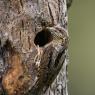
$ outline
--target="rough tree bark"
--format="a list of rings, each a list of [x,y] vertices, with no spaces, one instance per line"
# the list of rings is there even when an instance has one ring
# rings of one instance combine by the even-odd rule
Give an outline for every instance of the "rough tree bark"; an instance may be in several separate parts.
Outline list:
[[[68,95],[67,88],[67,65],[68,61],[67,56],[68,41],[67,22],[67,11],[66,0],[0,0],[0,95]]]

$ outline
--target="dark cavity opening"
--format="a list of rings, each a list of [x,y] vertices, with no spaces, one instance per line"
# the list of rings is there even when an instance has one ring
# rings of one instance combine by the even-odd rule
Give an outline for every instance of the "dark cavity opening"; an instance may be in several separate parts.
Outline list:
[[[34,40],[34,42],[35,44],[40,46],[41,47],[47,44],[53,40],[53,38],[51,32],[47,29],[43,29],[42,31],[37,34]]]

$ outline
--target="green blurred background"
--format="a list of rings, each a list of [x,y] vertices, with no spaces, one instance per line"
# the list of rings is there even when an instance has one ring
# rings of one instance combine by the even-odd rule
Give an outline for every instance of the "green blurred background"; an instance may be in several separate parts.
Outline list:
[[[68,70],[69,70],[69,84],[68,82],[69,90],[69,95],[95,95],[95,0],[73,0],[73,2],[71,8],[69,10],[69,29],[70,41],[69,48],[70,62]]]

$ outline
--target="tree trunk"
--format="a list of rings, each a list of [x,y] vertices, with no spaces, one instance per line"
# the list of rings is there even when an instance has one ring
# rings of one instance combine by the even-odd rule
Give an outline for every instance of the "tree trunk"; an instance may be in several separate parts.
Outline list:
[[[0,95],[68,95],[67,88],[67,65],[68,61],[67,57],[68,53],[67,47],[68,49],[68,42],[67,21],[67,11],[66,0],[0,0]]]

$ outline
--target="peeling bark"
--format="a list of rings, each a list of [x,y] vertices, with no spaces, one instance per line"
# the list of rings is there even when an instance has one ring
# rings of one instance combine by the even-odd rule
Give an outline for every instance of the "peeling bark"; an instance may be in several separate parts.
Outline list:
[[[68,61],[67,57],[68,45],[68,41],[67,20],[67,9],[66,0],[0,0],[0,95],[52,95],[68,95],[67,88],[67,65]]]

